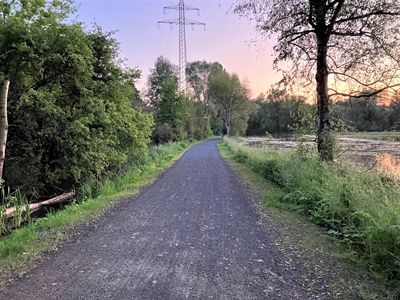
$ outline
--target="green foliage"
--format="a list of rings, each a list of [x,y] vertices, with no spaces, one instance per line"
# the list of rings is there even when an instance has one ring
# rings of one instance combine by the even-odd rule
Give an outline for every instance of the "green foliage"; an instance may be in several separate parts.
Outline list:
[[[160,91],[160,100],[156,104],[156,124],[162,126],[165,124],[169,124],[173,130],[170,135],[172,139],[170,140],[165,140],[162,142],[174,141],[178,141],[184,139],[185,135],[184,130],[184,123],[187,112],[187,98],[182,94],[178,92],[178,86],[176,80],[168,74],[163,83],[162,88]]]
[[[249,126],[246,132],[250,135],[263,135],[267,132],[274,134],[297,133],[309,134],[316,132],[316,108],[314,111],[315,106],[306,104],[304,98],[290,95],[283,90],[273,90],[267,95],[262,94],[257,97],[253,103],[253,109],[250,115],[249,122]]]
[[[375,97],[365,97],[363,98],[351,98],[346,101],[338,101],[332,108],[332,116],[340,118],[346,126],[358,131],[364,131],[368,132],[373,131],[380,131],[397,129],[397,125],[400,121],[400,116],[396,108],[397,108],[393,101],[390,106],[378,105],[377,98]]]
[[[202,140],[211,136],[212,134],[210,123],[209,116],[207,116],[207,105],[204,103],[191,101],[187,101],[187,114],[185,120],[185,128],[186,138],[192,138],[198,140]]]
[[[273,134],[283,134],[288,133],[304,135],[304,134],[317,136],[317,105],[307,104],[303,98],[289,95],[283,91],[273,90],[266,96],[261,94],[252,102],[252,106],[248,124],[247,135],[264,135],[266,131]],[[399,101],[394,98],[389,105],[379,105],[376,97],[361,97],[337,102],[331,105],[330,122],[332,132],[363,131],[367,132],[374,131],[386,131],[397,130],[400,123],[400,116],[398,106]],[[331,149],[330,151],[335,151],[335,149]]]
[[[231,129],[231,135],[234,136],[244,136],[248,127],[248,122],[251,108],[251,104],[250,101],[247,101],[242,104],[241,109],[236,110],[232,112]]]
[[[178,70],[176,65],[172,64],[170,60],[160,55],[156,60],[154,69],[151,69],[148,78],[148,88],[147,97],[149,98],[152,105],[156,106],[157,102],[161,99],[164,82],[168,77],[176,83],[178,82]]]
[[[208,95],[211,101],[222,110],[226,133],[229,137],[233,133],[232,128],[237,134],[244,133],[247,127],[248,112],[247,108],[249,90],[247,88],[240,80],[237,74],[229,74],[224,70],[213,70],[208,79]],[[243,116],[246,122],[239,122],[239,120],[243,120]],[[236,114],[236,119],[233,115]]]
[[[297,109],[290,114],[294,120],[293,124],[289,124],[288,127],[292,133],[299,134],[306,134],[317,135],[317,106],[308,104],[302,102],[298,105]]]
[[[195,139],[200,140],[211,136],[210,119],[210,106],[208,102],[205,89],[207,82],[207,75],[216,63],[210,64],[203,62],[196,62],[188,64],[187,71],[192,89],[192,98],[186,96],[178,90],[176,71],[176,67],[167,59],[159,57],[155,64],[155,68],[151,70],[151,73],[148,79],[148,97],[153,107],[156,125],[154,129],[152,138],[156,144],[187,139]]]
[[[172,126],[168,123],[165,123],[161,124],[157,124],[154,129],[152,139],[153,137],[153,141],[157,144],[166,143],[176,140],[176,135]]]
[[[319,156],[321,160],[328,161],[333,161],[335,157],[336,157],[340,150],[339,141],[337,135],[333,132],[332,131],[322,136],[321,134],[320,139],[320,144],[318,145],[320,148],[318,152],[319,152]]]
[[[217,136],[222,136],[224,133],[225,132],[224,123],[223,119],[216,114],[211,114],[210,119],[210,127],[213,134]]]
[[[217,62],[211,63],[204,61],[195,61],[187,64],[186,69],[186,79],[193,94],[193,98],[198,102],[203,102],[207,104],[209,103],[209,99],[207,91],[208,91],[208,81],[209,77],[212,72],[220,71],[224,70],[223,66]]]
[[[71,1],[38,1],[27,6],[25,2],[11,4],[11,11],[0,25],[0,75],[11,80],[9,96],[9,127],[4,179],[12,189],[20,187],[23,192],[36,197],[49,195],[69,189],[83,181],[115,172],[127,160],[146,154],[153,119],[139,110],[133,110],[131,99],[135,92],[134,82],[141,74],[136,70],[125,68],[122,62],[118,60],[118,42],[112,38],[112,33],[105,33],[96,25],[92,31],[86,32],[81,23],[71,23],[65,19],[73,9],[70,5]]]
[[[0,185],[0,200],[1,198],[0,207],[0,237],[8,234],[12,231],[20,228],[25,224],[31,221],[29,210],[29,204],[26,198],[19,189],[18,189],[13,192],[10,191],[10,189],[4,186],[4,182],[5,181],[1,180]],[[7,218],[6,214],[6,210],[11,207],[15,207],[14,213],[12,218]]]
[[[159,145],[150,147],[147,155],[135,160],[135,161],[128,162],[123,166],[118,174],[111,178],[100,178],[89,181],[81,187],[79,194],[81,200],[95,199],[101,197],[108,197],[125,191],[137,185],[140,181],[149,176],[154,176],[156,171],[163,168],[170,163],[173,158],[183,150],[188,148],[192,143],[188,141],[182,141],[174,143],[166,143]]]
[[[266,199],[277,207],[279,201],[291,209],[307,216],[315,223],[325,227],[329,233],[339,238],[341,242],[348,246],[350,251],[356,254],[357,259],[369,269],[388,281],[392,285],[398,288],[400,281],[400,226],[400,184],[394,180],[386,180],[387,175],[354,171],[350,166],[321,161],[318,154],[314,149],[309,152],[306,147],[299,153],[282,152],[269,149],[249,148],[241,145],[233,139],[224,138],[224,142],[231,148],[235,155],[235,159],[250,166],[256,172],[263,175],[273,186],[273,191],[266,195],[272,195],[274,199]]]
[[[193,137],[197,139],[201,136],[204,138],[210,136],[211,134],[218,135],[222,135],[224,129],[223,113],[218,105],[212,102],[209,96],[208,92],[209,76],[215,72],[222,72],[224,69],[222,65],[217,62],[195,61],[187,64],[186,71],[186,77],[188,84],[188,91],[190,98],[194,100],[192,103],[194,104],[190,110],[187,122],[187,132],[189,137]]]

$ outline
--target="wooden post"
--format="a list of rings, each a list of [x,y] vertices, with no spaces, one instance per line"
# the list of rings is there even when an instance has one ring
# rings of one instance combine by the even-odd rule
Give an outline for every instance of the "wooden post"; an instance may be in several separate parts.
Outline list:
[[[1,87],[0,100],[0,181],[1,181],[3,173],[3,167],[5,159],[5,153],[7,137],[8,130],[7,107],[7,102],[8,92],[10,81],[8,80],[4,80]]]

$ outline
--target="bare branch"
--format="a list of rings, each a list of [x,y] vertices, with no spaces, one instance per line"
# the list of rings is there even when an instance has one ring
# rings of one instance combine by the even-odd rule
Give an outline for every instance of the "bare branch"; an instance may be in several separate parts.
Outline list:
[[[349,32],[351,31],[346,32],[332,31],[331,35],[346,37],[346,36],[359,37],[364,36],[373,37],[372,32],[366,32],[361,30],[357,33],[358,32]]]
[[[338,3],[342,0],[336,0],[332,2],[329,2],[328,0],[328,5],[326,6],[326,10],[330,10],[332,8]]]
[[[290,43],[291,43],[305,36],[310,33],[312,33],[315,31],[311,30],[306,30],[308,31],[305,31],[297,33],[289,34],[280,38],[279,37],[279,41],[281,41],[291,36],[297,36],[285,42]]]
[[[357,20],[366,19],[373,16],[400,16],[400,11],[394,12],[385,11],[381,10],[377,10],[379,11],[376,11],[361,15],[348,17],[349,18],[340,19],[336,21],[336,24],[340,24],[348,22]]]
[[[329,23],[328,28],[327,35],[330,36],[332,32],[337,19],[342,8],[343,4],[345,0],[337,0],[330,4],[337,2],[337,5],[333,15]],[[333,5],[332,6],[333,8]]]
[[[384,74],[390,72],[390,70],[381,73],[379,78],[373,82],[367,83],[365,83],[356,78],[355,77],[348,74],[334,71],[332,71],[329,73],[335,75],[338,80],[344,82],[346,82],[349,78],[350,79],[362,86],[370,88],[378,84],[382,84],[387,85],[383,80],[384,80]],[[342,79],[338,76],[342,76],[348,78],[348,79]],[[392,79],[393,75],[391,78]]]

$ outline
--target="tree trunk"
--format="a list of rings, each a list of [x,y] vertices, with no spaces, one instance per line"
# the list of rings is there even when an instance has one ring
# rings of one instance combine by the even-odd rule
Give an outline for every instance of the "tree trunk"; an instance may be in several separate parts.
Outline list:
[[[231,113],[228,108],[226,111],[225,124],[225,126],[228,138],[229,136],[230,138],[231,133],[230,135],[231,125]]]
[[[70,199],[74,196],[74,192],[69,192],[71,193],[65,193],[63,194],[50,199],[42,202],[31,204],[20,207],[17,209],[21,212],[25,212],[29,209],[29,213],[35,212],[35,211],[39,210],[42,206],[47,205],[64,202]],[[13,217],[16,210],[18,210],[14,207],[13,207],[6,209],[6,210],[5,214],[7,218],[9,218]]]
[[[8,130],[7,109],[7,101],[9,84],[9,80],[4,80],[1,87],[0,98],[0,180],[1,182],[3,171],[3,167],[5,159],[5,153],[7,137]]]
[[[315,2],[314,7],[316,15],[316,27],[317,49],[317,67],[316,74],[317,96],[318,115],[317,116],[318,125],[317,142],[319,154],[322,160],[333,161],[333,145],[331,141],[330,131],[331,131],[329,102],[328,85],[328,68],[327,59],[329,35],[326,23],[326,12],[323,3]]]

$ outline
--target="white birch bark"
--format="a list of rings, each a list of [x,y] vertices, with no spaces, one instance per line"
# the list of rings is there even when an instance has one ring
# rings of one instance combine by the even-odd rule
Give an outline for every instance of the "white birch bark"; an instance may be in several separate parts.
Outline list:
[[[4,80],[1,86],[0,97],[0,180],[2,179],[3,171],[3,167],[5,159],[5,153],[7,138],[8,129],[7,108],[7,101],[9,85],[10,84],[9,80]]]

